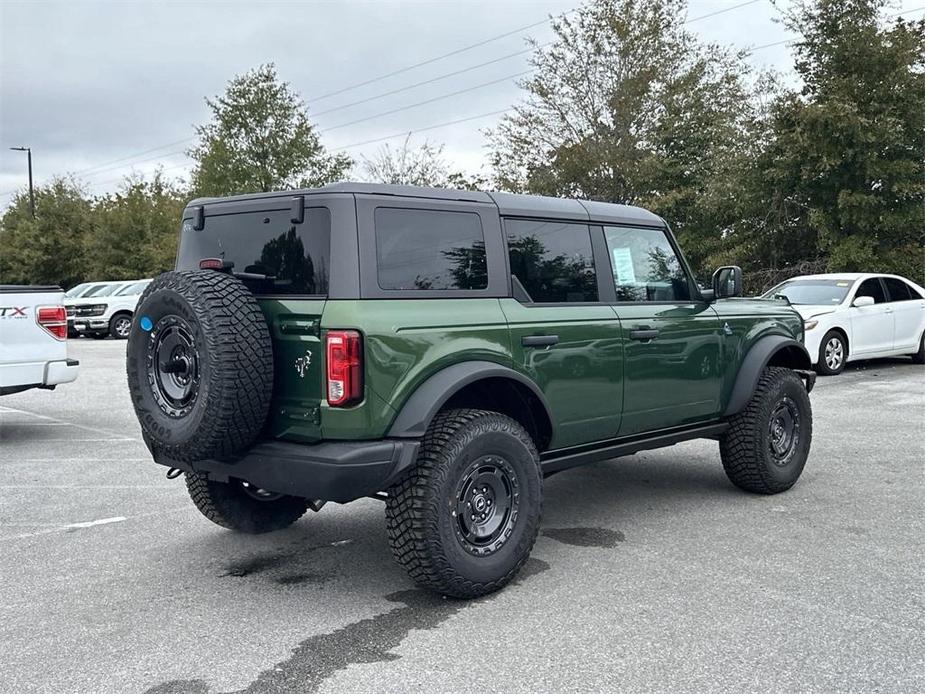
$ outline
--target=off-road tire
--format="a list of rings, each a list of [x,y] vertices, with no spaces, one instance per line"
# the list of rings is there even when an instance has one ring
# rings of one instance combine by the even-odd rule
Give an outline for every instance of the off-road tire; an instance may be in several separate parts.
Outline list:
[[[921,336],[918,351],[911,355],[913,363],[920,364],[925,364],[925,333]]]
[[[762,373],[751,399],[744,410],[731,418],[730,427],[720,439],[721,459],[728,478],[738,487],[746,491],[763,494],[774,494],[785,491],[794,485],[802,473],[810,448],[812,436],[812,415],[810,402],[805,386],[797,374],[787,368],[769,367]],[[772,452],[772,414],[786,400],[792,403],[799,415],[798,439],[794,443],[793,456],[784,464],[778,464]]]
[[[542,509],[542,475],[537,450],[531,438],[519,423],[499,413],[472,409],[447,410],[436,416],[427,431],[415,465],[405,477],[388,491],[386,510],[389,543],[396,560],[419,586],[456,598],[474,598],[498,590],[512,579],[527,560],[537,535]],[[466,550],[457,535],[459,521],[455,514],[457,488],[474,461],[485,455],[504,457],[516,474],[519,497],[515,519],[507,539],[489,554],[477,556]]]
[[[109,332],[113,339],[120,340],[127,339],[131,328],[132,316],[128,314],[123,313],[115,315],[110,321]],[[127,329],[123,331],[123,326],[127,327]],[[126,326],[125,321],[127,321],[127,326]]]
[[[240,482],[233,480],[226,483],[209,480],[204,473],[187,472],[185,476],[188,493],[199,511],[212,522],[222,527],[243,533],[258,534],[279,530],[287,527],[299,519],[307,511],[307,499],[284,495],[266,500],[255,498],[246,491]]]
[[[817,373],[824,376],[831,376],[840,374],[844,370],[849,354],[849,346],[843,334],[836,330],[830,330],[824,335],[820,344],[816,367]],[[840,360],[835,368],[830,367],[826,360],[826,353],[829,342],[835,340],[841,345]]]
[[[274,366],[272,344],[266,321],[254,296],[240,280],[216,270],[167,272],[154,279],[140,298],[127,345],[127,372],[130,395],[149,448],[155,457],[184,462],[206,459],[228,459],[251,445],[264,427],[272,396]],[[156,363],[158,332],[176,328],[179,323],[189,335],[195,351],[198,386],[190,402],[181,409],[172,409],[155,383],[149,366]]]

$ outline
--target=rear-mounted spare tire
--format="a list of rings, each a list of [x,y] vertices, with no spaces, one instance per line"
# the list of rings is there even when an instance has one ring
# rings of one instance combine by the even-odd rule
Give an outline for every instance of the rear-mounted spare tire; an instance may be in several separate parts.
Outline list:
[[[154,279],[140,298],[127,344],[127,377],[131,398],[149,448],[154,455],[185,463],[205,459],[229,459],[252,444],[264,426],[272,397],[273,375],[272,344],[267,324],[255,297],[240,280],[215,270],[168,272]]]

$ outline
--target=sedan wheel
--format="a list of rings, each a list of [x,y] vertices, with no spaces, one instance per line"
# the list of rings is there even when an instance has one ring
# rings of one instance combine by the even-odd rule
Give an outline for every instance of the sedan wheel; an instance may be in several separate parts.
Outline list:
[[[820,347],[820,351],[817,368],[820,374],[827,375],[836,375],[843,371],[848,355],[848,351],[846,343],[841,333],[833,330],[828,332],[823,338]]]

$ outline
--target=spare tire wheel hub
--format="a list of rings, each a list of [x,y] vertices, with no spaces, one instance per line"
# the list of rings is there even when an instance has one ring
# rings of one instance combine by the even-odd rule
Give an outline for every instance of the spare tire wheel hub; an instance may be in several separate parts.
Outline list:
[[[170,315],[160,319],[149,334],[147,354],[147,370],[148,380],[153,396],[161,410],[170,417],[182,418],[188,414],[195,403],[200,384],[199,359],[196,342],[191,328],[184,320],[176,316]]]

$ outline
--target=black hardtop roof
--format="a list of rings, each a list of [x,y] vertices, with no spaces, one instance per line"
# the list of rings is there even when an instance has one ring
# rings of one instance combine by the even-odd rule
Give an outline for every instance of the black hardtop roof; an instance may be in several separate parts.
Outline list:
[[[331,184],[318,188],[247,194],[225,197],[198,198],[189,202],[187,207],[206,206],[220,203],[291,197],[301,195],[308,196],[335,193],[390,196],[474,202],[495,204],[502,216],[551,218],[608,223],[637,224],[664,226],[664,222],[660,217],[640,207],[605,202],[496,192],[487,192],[386,184],[342,182]]]

